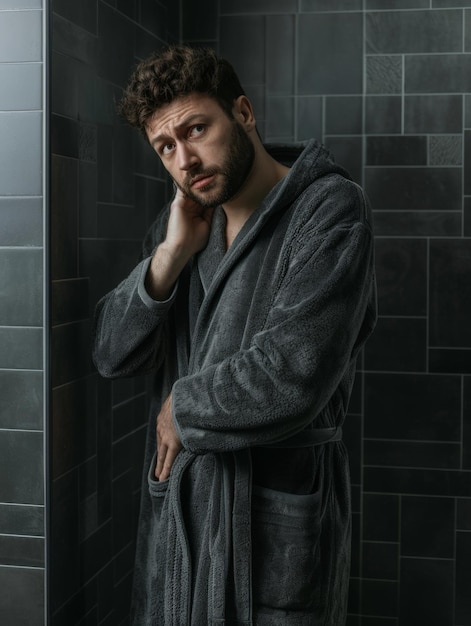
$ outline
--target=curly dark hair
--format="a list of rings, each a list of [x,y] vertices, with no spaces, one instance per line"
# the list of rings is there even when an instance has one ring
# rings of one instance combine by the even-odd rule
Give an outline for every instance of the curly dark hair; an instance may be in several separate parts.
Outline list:
[[[245,93],[231,64],[227,61],[218,57],[213,49],[180,45],[169,46],[140,63],[135,69],[118,105],[118,113],[132,126],[138,129],[146,137],[146,126],[149,119],[157,109],[181,96],[196,93],[206,94],[215,99],[231,119],[234,100]]]

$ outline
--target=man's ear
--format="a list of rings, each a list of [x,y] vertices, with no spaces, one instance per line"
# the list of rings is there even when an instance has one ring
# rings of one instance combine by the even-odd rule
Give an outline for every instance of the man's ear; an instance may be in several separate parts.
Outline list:
[[[235,119],[249,131],[256,127],[256,122],[254,114],[252,105],[250,101],[245,95],[241,95],[234,101],[233,110],[233,114]]]

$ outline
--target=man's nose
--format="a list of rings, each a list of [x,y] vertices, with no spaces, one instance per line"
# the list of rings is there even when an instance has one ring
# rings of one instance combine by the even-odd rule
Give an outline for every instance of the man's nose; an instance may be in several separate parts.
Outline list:
[[[196,153],[188,145],[184,144],[180,144],[177,148],[178,159],[178,163],[180,170],[187,171],[193,168],[199,164],[199,159]]]

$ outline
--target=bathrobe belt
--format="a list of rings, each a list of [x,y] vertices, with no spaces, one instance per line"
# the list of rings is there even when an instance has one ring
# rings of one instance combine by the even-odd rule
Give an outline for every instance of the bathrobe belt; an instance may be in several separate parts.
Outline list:
[[[262,447],[275,448],[288,448],[309,447],[342,440],[342,426],[337,427],[327,428],[314,428],[301,431],[290,437],[281,441],[272,444],[268,444]]]

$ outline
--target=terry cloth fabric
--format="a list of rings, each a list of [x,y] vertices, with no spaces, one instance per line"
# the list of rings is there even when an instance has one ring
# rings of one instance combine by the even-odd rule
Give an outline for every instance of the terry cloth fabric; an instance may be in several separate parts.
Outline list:
[[[340,626],[345,623],[350,557],[350,490],[347,453],[340,437],[353,383],[356,358],[375,324],[376,312],[372,233],[369,208],[362,191],[319,143],[311,141],[286,175],[245,223],[229,250],[225,250],[225,214],[221,207],[215,210],[208,245],[187,265],[167,302],[155,302],[145,293],[144,280],[152,252],[165,235],[168,210],[153,224],[144,244],[143,260],[119,286],[103,298],[97,306],[94,360],[102,375],[112,377],[155,372],[145,456],[146,475],[142,497],[136,559],[133,604],[133,626]],[[171,390],[176,426],[183,445],[168,480],[160,483],[153,478],[155,459],[155,418]]]

